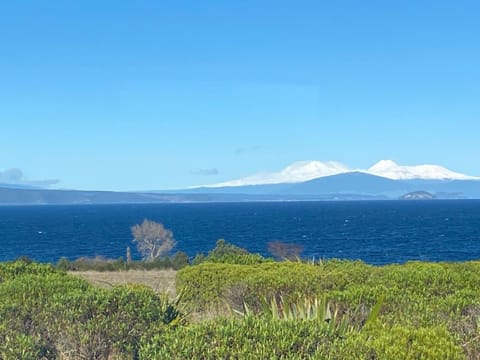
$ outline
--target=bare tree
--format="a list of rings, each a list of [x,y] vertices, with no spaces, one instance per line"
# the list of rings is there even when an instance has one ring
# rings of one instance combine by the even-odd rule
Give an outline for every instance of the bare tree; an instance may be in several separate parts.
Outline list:
[[[139,252],[145,261],[152,261],[166,255],[176,244],[172,231],[164,228],[163,224],[145,219],[142,224],[138,224],[131,227],[131,231],[134,238],[133,242],[135,243]]]
[[[268,243],[268,250],[275,258],[280,259],[293,260],[299,258],[301,253],[303,250],[303,246],[298,244],[286,243],[279,241],[272,241]]]

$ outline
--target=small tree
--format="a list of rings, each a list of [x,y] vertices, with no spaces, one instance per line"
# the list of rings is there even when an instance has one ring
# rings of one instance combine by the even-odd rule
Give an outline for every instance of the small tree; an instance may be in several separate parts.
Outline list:
[[[216,247],[208,253],[208,258],[212,259],[219,258],[224,256],[233,255],[248,255],[249,253],[247,250],[230,243],[227,242],[223,239],[219,239],[216,243]]]
[[[159,223],[145,219],[142,224],[133,226],[131,227],[131,231],[134,238],[133,242],[136,243],[137,249],[142,256],[144,261],[152,261],[162,257],[169,253],[176,244],[172,231],[168,229],[165,229],[163,225]]]

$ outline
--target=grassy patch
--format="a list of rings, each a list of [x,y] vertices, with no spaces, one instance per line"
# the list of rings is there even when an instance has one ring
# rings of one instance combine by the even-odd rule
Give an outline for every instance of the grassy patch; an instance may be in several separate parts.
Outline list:
[[[164,293],[171,297],[176,297],[176,286],[175,282],[176,276],[176,271],[172,270],[139,270],[117,271],[91,271],[77,271],[69,272],[70,275],[79,277],[96,286],[107,288],[117,285],[140,284],[150,287],[157,293]]]

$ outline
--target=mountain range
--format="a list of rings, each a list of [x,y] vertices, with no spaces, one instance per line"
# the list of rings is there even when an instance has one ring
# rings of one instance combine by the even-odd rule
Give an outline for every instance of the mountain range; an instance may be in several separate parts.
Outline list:
[[[52,190],[33,188],[4,184],[0,184],[0,204],[90,204],[113,203],[206,202],[251,201],[339,200],[374,200],[408,198],[419,198],[405,195],[416,192],[428,192],[432,198],[443,199],[480,199],[480,178],[457,173],[437,165],[401,166],[389,160],[383,160],[366,170],[351,170],[339,163],[304,162],[292,164],[278,173],[262,174],[225,183],[179,190],[140,192],[79,191],[67,190]],[[312,178],[312,174],[329,174]],[[285,181],[293,178],[298,181]],[[252,183],[255,177],[256,182]],[[297,179],[307,179],[302,181]]]
[[[204,187],[219,187],[270,184],[287,183],[298,183],[323,177],[334,175],[358,172],[383,177],[394,180],[413,180],[417,179],[428,180],[480,180],[480,177],[471,176],[452,171],[442,166],[429,164],[423,165],[410,166],[400,165],[391,160],[382,160],[367,169],[359,169],[351,168],[339,162],[331,161],[324,162],[315,160],[313,161],[299,161],[291,164],[278,172],[265,173],[261,173],[234,180],[206,186]]]
[[[257,185],[213,187],[203,187],[178,191],[176,193],[193,194],[231,194],[260,195],[283,198],[342,199],[350,198],[355,199],[359,198],[372,199],[376,198],[391,199],[396,199],[407,193],[417,191],[424,191],[432,193],[437,198],[480,198],[480,180],[461,180],[451,179],[447,180],[427,179],[418,179],[396,180],[356,171],[341,174],[326,176],[298,183],[265,184]]]

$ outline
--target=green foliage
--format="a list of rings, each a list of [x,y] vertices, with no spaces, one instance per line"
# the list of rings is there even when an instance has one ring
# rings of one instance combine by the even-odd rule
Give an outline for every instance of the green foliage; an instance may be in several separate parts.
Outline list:
[[[120,257],[117,259],[110,259],[100,256],[94,257],[81,257],[73,261],[71,261],[64,257],[60,258],[56,265],[57,269],[64,271],[85,271],[89,270],[98,271],[112,271],[127,270],[128,268],[126,263],[122,257]]]
[[[433,332],[446,331],[450,334],[448,344],[455,343],[454,353],[461,346],[465,355],[470,359],[480,359],[480,262],[448,263],[433,263],[411,262],[401,265],[392,265],[377,267],[358,262],[334,260],[308,263],[293,262],[256,264],[251,266],[206,263],[184,269],[177,274],[179,287],[187,285],[189,289],[185,298],[191,307],[198,311],[216,311],[225,314],[225,306],[244,313],[246,306],[252,314],[262,313],[262,301],[281,303],[285,298],[289,303],[300,304],[306,299],[325,296],[333,307],[331,311],[338,311],[340,320],[346,318],[355,326],[366,323],[373,313],[384,328],[400,333],[405,330],[412,336],[424,336],[416,329],[428,329]],[[381,307],[374,306],[380,298],[384,299]],[[366,345],[366,339],[360,337],[357,342]],[[392,347],[402,348],[400,343],[392,343]],[[420,358],[430,358],[426,350]],[[276,307],[283,311],[291,311],[281,306]],[[419,347],[412,353],[419,353]],[[379,352],[380,345],[374,346]],[[353,343],[347,346],[358,346]],[[391,341],[382,337],[383,341]],[[444,349],[448,355],[450,350]]]
[[[189,265],[189,259],[188,255],[184,252],[179,251],[172,257],[171,261],[172,267],[174,270],[178,270],[184,267]]]
[[[215,248],[209,252],[207,256],[198,253],[191,264],[198,265],[204,262],[250,265],[266,262],[272,260],[263,258],[260,254],[253,254],[248,252],[247,250],[234,245],[227,242],[223,239],[219,239],[216,244]]]
[[[216,247],[212,250],[209,252],[208,256],[211,258],[216,258],[221,257],[227,255],[247,255],[249,252],[245,249],[239,247],[233,244],[228,243],[223,239],[219,239],[216,243]]]
[[[293,320],[311,320],[326,321],[329,325],[329,329],[333,332],[344,334],[354,331],[356,329],[361,329],[364,325],[369,326],[377,320],[384,301],[384,297],[380,297],[375,305],[371,310],[365,322],[356,322],[357,318],[355,313],[342,314],[338,307],[328,301],[326,296],[309,298],[311,297],[297,298],[293,300],[281,295],[277,298],[273,297],[270,301],[264,299],[262,308],[260,314],[274,319]],[[253,314],[245,303],[244,308],[244,312],[234,311],[240,315]]]
[[[248,316],[242,319],[221,319],[179,328],[156,335],[142,344],[140,352],[140,359],[184,359],[188,358],[199,359],[296,359],[321,358],[322,351],[329,346],[338,335],[329,333],[326,322],[279,321],[274,319]]]
[[[392,360],[401,359],[411,360],[418,359],[464,359],[465,357],[460,346],[456,342],[454,336],[451,335],[445,327],[439,326],[415,328],[397,325],[392,327],[382,326],[378,326],[371,329],[359,338],[371,349],[370,352],[375,354],[378,359]]]
[[[61,295],[56,298],[56,311],[62,314],[60,320],[56,325],[62,336],[63,343],[59,345],[64,351],[68,350],[84,356],[90,356],[94,354],[95,358],[106,358],[113,353],[127,354],[131,357],[136,357],[140,338],[143,333],[149,333],[152,325],[175,323],[179,322],[180,312],[164,298],[157,296],[150,288],[139,286],[133,287],[115,287],[111,289],[97,289],[83,293],[72,292],[66,295]]]
[[[460,347],[455,344],[455,339],[442,327],[413,328],[405,327],[388,328],[376,326],[361,330],[356,329],[346,332],[339,327],[333,327],[327,322],[315,318],[311,321],[281,320],[268,317],[246,316],[240,319],[219,319],[165,331],[148,339],[143,339],[140,351],[140,359],[183,359],[187,358],[202,359],[365,359],[395,360],[400,359],[442,359],[455,360],[464,358]]]
[[[152,289],[142,286],[124,286],[107,289],[97,288],[78,278],[54,271],[52,267],[36,264],[28,264],[26,268],[22,262],[9,264],[1,264],[2,276],[10,278],[0,283],[0,359],[56,358],[65,356],[71,358],[105,359],[111,357],[122,359],[137,358],[141,335],[158,333],[164,326],[178,326],[186,323],[177,303],[155,293]]]
[[[286,261],[280,263],[268,261],[246,265],[235,263],[206,261],[198,265],[185,267],[177,273],[178,299],[170,300],[143,286],[128,286],[100,289],[51,266],[23,260],[0,264],[0,359],[78,358],[99,359],[180,359],[189,358],[212,359],[413,359],[480,359],[480,262],[450,263],[431,263],[411,262],[406,264],[377,267],[358,262],[334,260],[307,263]],[[219,260],[228,256],[248,257],[240,250],[220,242],[219,251],[208,255]],[[210,317],[214,320],[186,323],[184,308],[202,312],[195,318]],[[174,261],[185,264],[186,256],[180,253]],[[68,261],[61,260],[56,268],[67,269]],[[225,318],[218,317],[218,313],[229,316]]]
[[[62,271],[67,271],[72,270],[71,268],[71,264],[69,260],[67,258],[63,257],[61,258],[60,258],[56,265],[57,269],[61,270]]]
[[[185,268],[177,273],[177,289],[187,287],[188,289],[185,299],[190,302],[195,311],[223,305],[225,301],[234,308],[241,308],[244,303],[254,308],[259,308],[263,298],[270,298],[280,295],[294,297],[302,297],[320,294],[327,290],[344,288],[349,281],[356,281],[364,278],[364,269],[370,268],[362,263],[357,264],[358,270],[351,266],[342,271],[338,269],[338,265],[320,266],[296,262],[267,262],[246,266],[235,264],[206,262],[199,265]],[[353,274],[354,269],[361,274]],[[374,303],[379,296],[375,296]]]
[[[192,265],[198,265],[206,261],[207,256],[203,253],[197,253],[195,257],[194,257],[192,261]]]
[[[34,275],[46,275],[51,274],[56,272],[55,268],[49,264],[44,264],[34,263],[27,261],[19,260],[21,261],[8,262],[0,263],[0,282],[10,280],[20,276],[27,275],[27,274]]]
[[[246,266],[222,263],[204,263],[182,269],[177,275],[177,285],[179,289],[185,286],[189,289],[185,298],[196,309],[204,309],[227,302],[234,307],[246,303],[251,307],[260,302],[262,298],[270,298],[279,296],[304,297],[326,294],[330,300],[341,305],[346,309],[361,307],[371,308],[382,295],[385,300],[381,315],[387,320],[394,320],[401,317],[403,323],[413,325],[435,325],[455,315],[459,316],[469,308],[480,308],[480,292],[478,286],[480,282],[480,262],[460,263],[427,263],[413,262],[402,265],[392,265],[376,267],[357,262],[332,260],[325,261],[318,265],[296,262],[270,262]]]
[[[0,326],[0,359],[14,359],[35,360],[47,355],[42,352],[42,345],[30,336],[14,331],[3,322]]]

